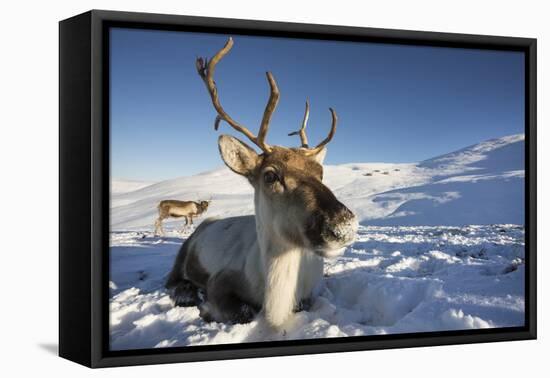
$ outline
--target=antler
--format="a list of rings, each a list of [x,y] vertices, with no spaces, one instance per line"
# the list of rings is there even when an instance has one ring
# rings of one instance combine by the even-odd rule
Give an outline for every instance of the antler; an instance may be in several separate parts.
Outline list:
[[[258,135],[256,136],[247,128],[234,120],[225,112],[219,101],[217,88],[213,76],[217,64],[231,49],[233,45],[233,39],[230,37],[223,48],[216,53],[209,62],[206,58],[197,58],[196,65],[198,73],[203,80],[211,97],[213,105],[218,114],[215,121],[215,129],[218,130],[220,122],[223,120],[237,131],[245,135],[249,140],[255,144],[262,150],[267,153],[272,152],[272,147],[265,142],[270,120],[279,100],[280,94],[276,81],[270,72],[266,73],[268,82],[270,86],[270,96],[265,109]]]
[[[299,135],[302,143],[301,147],[305,148],[309,148],[307,136],[305,130],[308,121],[309,115],[309,102],[310,101],[306,100],[305,112],[301,128],[297,131],[289,133],[288,136]]]
[[[329,108],[330,112],[331,112],[332,120],[331,128],[327,137],[320,143],[314,148],[308,150],[308,154],[312,155],[316,154],[323,149],[325,145],[329,143],[332,139],[336,131],[337,122],[338,120],[337,115],[334,109],[333,108]]]
[[[332,122],[331,129],[327,137],[323,141],[313,148],[309,148],[307,136],[305,130],[309,116],[309,101],[306,101],[306,105],[305,112],[301,127],[298,131],[292,132],[288,134],[290,136],[299,135],[302,143],[301,147],[305,150],[302,151],[307,155],[314,155],[323,149],[325,145],[329,143],[332,139],[336,131],[337,120],[338,120],[336,113],[333,108],[329,108],[332,116]]]

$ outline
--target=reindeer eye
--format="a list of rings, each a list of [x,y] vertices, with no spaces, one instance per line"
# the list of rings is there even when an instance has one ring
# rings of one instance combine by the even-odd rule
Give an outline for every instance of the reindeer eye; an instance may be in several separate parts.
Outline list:
[[[272,184],[278,180],[278,177],[276,173],[272,171],[266,171],[264,175],[264,182],[267,184]]]

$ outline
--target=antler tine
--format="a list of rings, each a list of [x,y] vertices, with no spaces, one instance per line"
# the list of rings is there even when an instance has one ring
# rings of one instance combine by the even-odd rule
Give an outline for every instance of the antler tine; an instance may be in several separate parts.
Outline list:
[[[217,52],[209,61],[207,58],[197,58],[196,63],[197,72],[204,82],[210,95],[214,107],[218,114],[215,121],[215,129],[217,130],[222,119],[237,131],[245,135],[248,139],[259,147],[265,152],[271,152],[271,147],[265,141],[265,136],[271,115],[278,101],[279,93],[274,79],[268,73],[268,78],[271,88],[271,94],[262,125],[259,137],[257,137],[247,128],[237,122],[228,115],[223,108],[219,100],[216,84],[213,78],[217,63],[230,51],[233,45],[233,40],[230,36],[224,47]]]
[[[289,133],[288,136],[299,135],[301,140],[302,145],[300,146],[303,148],[309,148],[308,141],[305,129],[306,128],[309,116],[309,102],[310,101],[306,100],[305,110],[304,117],[303,119],[301,128],[297,131]]]
[[[277,106],[280,97],[280,93],[276,82],[271,72],[266,72],[267,79],[270,86],[270,96],[267,104],[265,109],[257,139],[258,145],[261,149],[265,151],[269,151],[270,147],[265,142],[266,135],[269,128],[269,124],[272,116]]]
[[[307,150],[304,152],[308,155],[314,155],[321,151],[324,147],[327,144],[331,141],[336,131],[337,119],[338,121],[337,115],[333,108],[329,108],[330,111],[332,116],[332,123],[331,128],[327,137],[320,143],[315,147]]]

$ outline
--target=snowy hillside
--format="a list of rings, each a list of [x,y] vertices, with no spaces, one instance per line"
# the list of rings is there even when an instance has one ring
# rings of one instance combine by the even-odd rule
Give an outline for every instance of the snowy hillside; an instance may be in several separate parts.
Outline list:
[[[143,188],[152,184],[152,182],[147,181],[125,180],[115,179],[111,181],[111,194],[119,194],[131,192],[139,189]]]
[[[111,204],[112,227],[110,257],[111,268],[110,335],[112,349],[128,349],[293,339],[520,326],[524,323],[524,190],[524,136],[516,135],[488,141],[419,163],[401,164],[373,163],[348,164],[325,167],[325,182],[342,202],[352,209],[361,221],[356,240],[340,258],[325,261],[323,289],[310,310],[301,312],[278,333],[268,329],[259,316],[250,324],[237,325],[206,323],[200,318],[196,307],[174,307],[163,286],[180,246],[193,231],[193,226],[184,228],[180,220],[167,222],[165,238],[152,235],[152,225],[157,214],[156,204],[163,199],[212,199],[207,216],[228,216],[253,213],[252,190],[244,179],[224,168],[196,175],[113,192]]]
[[[524,224],[524,158],[525,154],[524,135],[520,134],[488,141],[445,155],[418,163],[417,168],[424,171],[429,178],[424,184],[411,187],[405,187],[377,194],[370,199],[383,208],[392,210],[382,218],[369,218],[365,224],[386,225],[454,225],[508,223]]]
[[[481,143],[455,152],[418,163],[404,164],[366,163],[325,166],[325,182],[342,202],[352,209],[364,225],[457,225],[505,223],[523,224],[524,214],[524,135],[515,135]],[[208,216],[226,216],[253,214],[252,190],[247,181],[224,167],[197,175],[159,182],[136,190],[113,192],[111,206],[111,222],[113,230],[151,230],[157,211],[156,207],[159,201],[165,199],[195,200],[202,199],[213,199],[208,211]],[[168,224],[176,222],[181,227],[181,221],[171,220]]]

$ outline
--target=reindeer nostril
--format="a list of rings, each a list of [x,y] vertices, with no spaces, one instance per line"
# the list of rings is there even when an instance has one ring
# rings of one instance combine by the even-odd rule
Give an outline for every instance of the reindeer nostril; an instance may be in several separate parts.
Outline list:
[[[326,232],[327,236],[329,236],[335,239],[339,239],[340,234],[339,236],[338,228],[328,227],[327,226]]]

